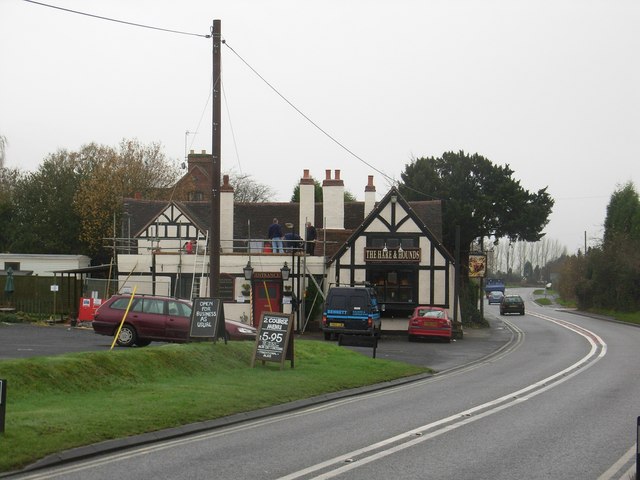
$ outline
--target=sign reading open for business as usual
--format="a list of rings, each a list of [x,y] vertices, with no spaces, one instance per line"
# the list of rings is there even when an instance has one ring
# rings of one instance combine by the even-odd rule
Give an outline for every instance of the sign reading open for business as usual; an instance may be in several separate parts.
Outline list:
[[[226,331],[223,304],[221,300],[217,298],[195,298],[193,303],[189,337],[201,337],[217,339],[222,337],[227,342],[225,331]]]

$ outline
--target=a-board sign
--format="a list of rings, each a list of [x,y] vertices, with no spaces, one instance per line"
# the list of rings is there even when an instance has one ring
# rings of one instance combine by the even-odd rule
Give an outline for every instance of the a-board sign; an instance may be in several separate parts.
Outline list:
[[[222,299],[212,298],[197,298],[193,300],[193,304],[190,325],[190,337],[199,338],[213,338],[214,342],[218,338],[224,338],[226,344],[225,324],[223,304]]]
[[[291,361],[291,369],[294,365],[293,338],[291,334],[293,323],[293,319],[292,315],[278,312],[263,312],[258,329],[255,347],[251,365],[253,367],[256,360],[261,360],[263,363],[267,361],[280,363],[282,368],[286,359]]]

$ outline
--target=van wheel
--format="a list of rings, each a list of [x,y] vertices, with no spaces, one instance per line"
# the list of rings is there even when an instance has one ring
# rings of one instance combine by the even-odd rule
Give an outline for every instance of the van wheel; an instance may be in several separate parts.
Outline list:
[[[328,341],[331,340],[331,332],[325,332],[327,331],[323,332],[324,338],[324,340]]]
[[[137,339],[137,334],[134,327],[125,324],[120,331],[117,341],[117,345],[125,347],[131,347],[136,343]]]

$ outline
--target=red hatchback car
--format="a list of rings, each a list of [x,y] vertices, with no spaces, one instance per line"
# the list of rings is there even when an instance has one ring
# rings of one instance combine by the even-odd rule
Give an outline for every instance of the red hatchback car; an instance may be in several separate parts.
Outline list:
[[[420,306],[415,308],[412,316],[410,317],[408,329],[408,339],[411,341],[418,337],[428,338],[429,337],[435,337],[443,339],[449,343],[452,338],[452,324],[448,316],[447,310],[444,308],[429,306]]]
[[[118,337],[117,344],[121,346],[147,346],[153,341],[174,342],[181,343],[189,341],[190,320],[192,309],[191,301],[168,297],[140,295],[134,298],[122,328]],[[97,309],[92,325],[95,333],[113,337],[124,315],[131,298],[129,295],[114,295]],[[227,338],[234,340],[256,340],[256,328],[231,320],[225,320]]]

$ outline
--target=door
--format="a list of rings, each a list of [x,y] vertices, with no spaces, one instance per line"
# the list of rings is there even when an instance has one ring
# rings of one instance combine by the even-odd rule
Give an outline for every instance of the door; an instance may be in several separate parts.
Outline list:
[[[281,299],[281,280],[269,280],[265,279],[263,280],[255,281],[253,285],[253,308],[254,312],[253,319],[254,326],[258,326],[261,316],[263,312],[282,312]]]
[[[172,340],[187,341],[189,337],[191,310],[190,306],[184,303],[173,300],[167,300],[168,315],[166,317],[165,332],[166,338]]]

